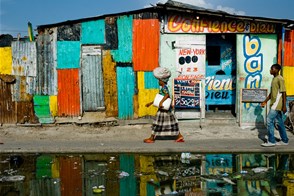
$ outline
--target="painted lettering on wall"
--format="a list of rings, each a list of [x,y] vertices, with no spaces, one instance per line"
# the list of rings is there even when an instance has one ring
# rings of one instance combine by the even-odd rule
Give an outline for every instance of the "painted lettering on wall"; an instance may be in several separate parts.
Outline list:
[[[192,45],[187,48],[187,46],[181,46],[177,49],[176,50],[177,54],[176,59],[177,57],[177,71],[182,75],[194,75],[198,77],[199,78],[204,78],[205,72],[205,56],[206,52],[205,45],[192,46]]]
[[[210,20],[202,18],[199,19],[187,16],[173,15],[167,16],[165,27],[165,31],[175,33],[275,33],[275,24],[261,22],[237,20]]]
[[[260,51],[261,47],[261,42],[259,38],[260,37],[254,36],[244,35],[243,40],[243,51],[245,59],[244,64],[244,69],[247,74],[246,75],[245,81],[244,88],[260,88],[261,86],[262,79],[263,63],[263,55]],[[244,103],[244,108],[248,109],[254,104],[252,103]]]

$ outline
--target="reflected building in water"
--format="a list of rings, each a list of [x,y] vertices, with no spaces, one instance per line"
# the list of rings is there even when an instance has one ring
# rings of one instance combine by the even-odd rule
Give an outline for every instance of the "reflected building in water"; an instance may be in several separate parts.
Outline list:
[[[205,154],[182,153],[178,154],[88,154],[80,155],[74,154],[70,155],[60,154],[22,154],[14,155],[8,154],[0,156],[0,195],[40,195],[44,196],[59,195],[101,195],[120,196],[125,195],[129,196],[134,195],[146,196],[161,195],[274,195],[294,195],[294,168],[293,154]]]

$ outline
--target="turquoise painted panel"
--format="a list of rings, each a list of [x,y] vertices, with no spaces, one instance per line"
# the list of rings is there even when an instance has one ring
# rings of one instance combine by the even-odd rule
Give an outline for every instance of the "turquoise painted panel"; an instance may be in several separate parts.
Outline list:
[[[119,119],[132,119],[134,111],[133,106],[134,108],[133,98],[135,90],[135,77],[134,72],[132,67],[117,67],[117,74],[118,94],[118,115]]]
[[[57,44],[57,69],[62,69],[79,68],[80,66],[80,45],[81,45],[79,41],[58,41]]]
[[[277,36],[273,34],[256,34],[244,35],[238,34],[237,37],[237,88],[237,94],[241,95],[240,94],[242,88],[257,88],[270,89],[272,77],[270,74],[270,69],[271,65],[277,62]],[[242,97],[238,96],[237,97],[236,105],[237,104],[239,124],[242,126],[249,126],[264,125],[266,116],[266,108],[261,108],[259,103],[240,103]]]
[[[133,21],[133,17],[131,16],[122,16],[117,19],[118,39],[118,49],[116,50],[112,50],[111,53],[113,57],[114,61],[122,63],[131,63],[132,61],[132,37]]]
[[[98,20],[96,21],[83,22],[82,24],[82,28],[81,39],[82,44],[105,44],[105,21],[103,20]]]
[[[159,87],[158,80],[154,77],[153,72],[144,72],[144,83],[145,89],[158,89]]]
[[[136,196],[137,191],[136,189],[137,185],[136,182],[136,178],[134,174],[135,172],[135,159],[134,155],[127,155],[123,154],[121,155],[120,156],[120,171],[125,172],[129,174],[130,175],[124,178],[125,179],[120,180],[120,187],[124,187],[125,188],[120,188],[120,196]]]

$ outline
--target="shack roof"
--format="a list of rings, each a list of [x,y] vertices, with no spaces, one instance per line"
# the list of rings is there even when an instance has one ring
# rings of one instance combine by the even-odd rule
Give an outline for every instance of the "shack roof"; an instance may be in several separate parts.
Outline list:
[[[160,2],[155,5],[149,5],[151,6],[146,8],[124,12],[116,13],[101,15],[73,20],[69,20],[57,23],[41,25],[37,26],[37,29],[41,29],[61,26],[63,25],[67,25],[90,21],[94,20],[103,19],[107,17],[112,17],[122,15],[128,15],[144,13],[148,12],[151,13],[167,13],[174,12],[186,14],[192,14],[204,16],[219,17],[231,19],[244,20],[262,22],[266,22],[279,24],[285,27],[290,29],[294,29],[294,20],[286,19],[281,19],[264,17],[240,15],[228,13],[220,10],[215,10],[209,9],[180,2],[172,0],[169,0],[164,3],[160,3]]]

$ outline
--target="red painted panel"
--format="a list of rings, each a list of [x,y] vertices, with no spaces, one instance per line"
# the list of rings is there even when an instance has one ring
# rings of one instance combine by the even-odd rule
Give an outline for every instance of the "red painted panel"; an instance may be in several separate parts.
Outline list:
[[[61,195],[64,196],[82,196],[83,191],[82,186],[82,159],[79,157],[64,156],[59,158],[60,168],[61,189]]]
[[[133,61],[134,71],[151,71],[155,68],[158,67],[159,57],[159,43],[160,31],[160,27],[159,23],[157,19],[134,19],[133,22]]]
[[[58,74],[58,93],[57,97],[58,105],[58,116],[79,116],[80,114],[80,88],[79,73],[79,69],[59,69],[61,70],[57,70]]]
[[[286,66],[294,66],[294,30],[287,30],[285,34],[284,49],[284,60],[283,65]],[[280,36],[279,43],[278,61],[281,65],[281,57],[282,43],[282,39]]]

